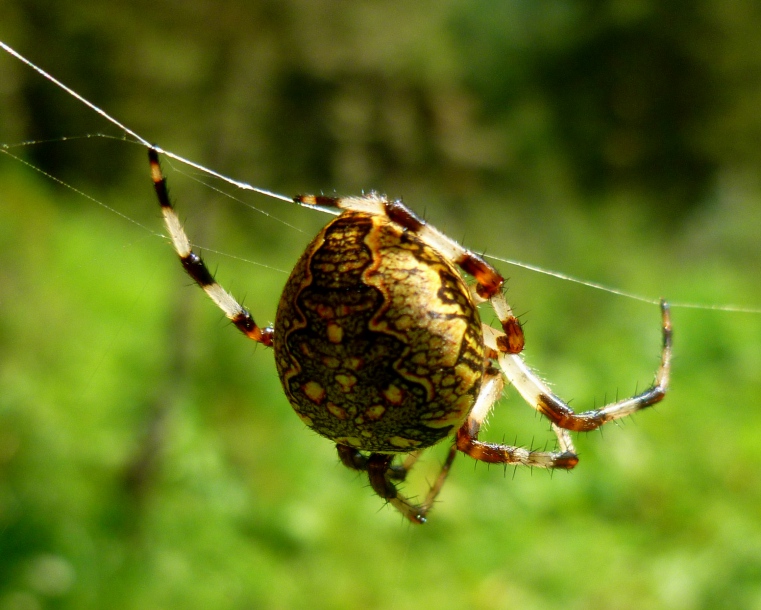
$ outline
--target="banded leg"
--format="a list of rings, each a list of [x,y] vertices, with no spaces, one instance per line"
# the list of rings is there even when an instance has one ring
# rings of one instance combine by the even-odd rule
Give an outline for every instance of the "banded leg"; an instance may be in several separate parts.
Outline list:
[[[408,454],[401,464],[393,464],[389,467],[388,476],[391,480],[398,481],[402,481],[406,480],[406,476],[415,464],[418,461],[424,450],[417,450]]]
[[[393,222],[416,235],[424,242],[435,249],[445,257],[475,278],[477,284],[475,292],[480,299],[490,301],[502,326],[504,333],[498,340],[500,351],[515,354],[522,352],[524,344],[524,337],[520,323],[513,313],[504,296],[502,289],[504,278],[485,260],[428,224],[399,200],[390,201],[376,193],[370,193],[360,197],[336,197],[304,195],[293,198],[296,203],[307,206],[327,207],[364,212],[387,217]]]
[[[477,440],[480,429],[494,404],[501,395],[504,387],[504,379],[500,371],[493,367],[488,367],[484,375],[481,390],[475,404],[466,421],[457,432],[455,445],[458,450],[477,460],[489,463],[512,464],[546,468],[572,469],[579,462],[567,432],[553,426],[559,442],[559,451],[552,452],[531,450],[516,446],[488,443]]]
[[[608,422],[627,416],[662,400],[668,390],[672,353],[672,329],[668,304],[661,300],[662,324],[662,342],[661,361],[652,386],[646,390],[632,397],[608,404],[600,408],[583,412],[577,414],[563,401],[551,392],[548,386],[531,371],[519,355],[500,351],[498,358],[499,365],[508,379],[529,404],[552,422],[553,426],[567,430],[578,431],[586,431],[593,430]],[[484,325],[484,336],[485,344],[493,349],[498,349],[500,332],[494,328]]]
[[[430,488],[423,503],[418,505],[398,493],[397,487],[390,480],[402,480],[419,456],[421,452],[414,452],[400,465],[392,465],[394,455],[375,453],[365,455],[353,448],[338,444],[337,449],[339,457],[344,465],[354,470],[367,472],[371,486],[378,495],[386,500],[407,518],[411,522],[417,524],[424,524],[428,513],[433,505],[446,479],[457,452],[455,446],[451,447],[446,459],[434,483]]]
[[[174,247],[186,272],[206,293],[233,323],[236,327],[248,337],[267,346],[272,346],[273,330],[271,327],[262,329],[255,322],[251,314],[238,301],[216,282],[200,256],[193,251],[188,237],[172,205],[169,197],[165,178],[161,170],[157,151],[149,148],[149,160],[152,178],[167,229]]]

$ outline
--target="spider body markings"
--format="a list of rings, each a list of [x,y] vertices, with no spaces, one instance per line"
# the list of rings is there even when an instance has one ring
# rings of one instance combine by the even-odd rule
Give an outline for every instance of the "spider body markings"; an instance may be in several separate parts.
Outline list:
[[[274,343],[276,365],[287,397],[300,417],[310,427],[340,445],[373,452],[398,452],[427,448],[446,437],[463,422],[479,394],[484,365],[484,347],[479,314],[466,285],[453,265],[420,239],[381,216],[349,210],[328,224],[306,249],[285,286],[276,317]]]
[[[640,394],[577,415],[525,363],[520,355],[524,342],[521,326],[505,299],[502,276],[484,260],[414,215],[402,202],[388,200],[374,193],[358,197],[298,196],[293,201],[302,205],[339,208],[343,212],[319,232],[294,267],[281,296],[274,328],[259,328],[251,314],[220,286],[195,252],[171,204],[156,150],[148,150],[153,183],[172,242],[185,270],[238,328],[251,339],[274,348],[276,367],[286,395],[297,414],[309,427],[336,443],[339,459],[348,468],[367,472],[372,489],[414,523],[424,523],[459,450],[480,461],[571,470],[578,462],[568,430],[587,431],[661,401],[668,388],[672,347],[672,332],[668,305],[662,301],[662,359],[652,386]],[[538,451],[477,440],[481,426],[503,390],[506,378],[529,404],[549,420],[558,441],[558,451]],[[416,504],[400,494],[394,482],[403,480],[422,450],[454,434],[454,442],[438,476],[422,503]],[[501,330],[481,323],[476,305],[488,300],[500,321]],[[458,268],[475,279],[470,288]],[[394,463],[396,455],[407,455],[401,463]]]

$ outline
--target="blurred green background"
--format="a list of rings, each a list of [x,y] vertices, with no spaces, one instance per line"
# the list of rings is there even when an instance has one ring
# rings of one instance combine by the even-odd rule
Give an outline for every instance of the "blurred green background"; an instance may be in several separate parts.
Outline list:
[[[119,131],[4,52],[0,56],[0,140],[10,151],[88,195],[79,195],[6,155],[0,155],[0,609],[173,608],[761,608],[761,487],[758,470],[761,429],[761,315],[674,307],[673,390],[655,409],[575,440],[583,461],[572,474],[493,468],[459,457],[426,527],[413,527],[373,495],[365,480],[339,465],[333,445],[305,429],[282,396],[270,352],[242,339],[182,273],[161,226],[142,148],[116,139],[64,137],[103,133],[121,138]],[[404,200],[440,228],[475,250],[537,264],[652,298],[711,304],[761,305],[761,44],[761,6],[756,1],[526,0],[184,2],[7,0],[0,5],[0,38],[145,137],[215,170],[285,194],[377,190]],[[578,410],[647,386],[658,363],[659,308],[499,263],[509,280],[508,297],[526,324],[526,359]],[[271,322],[287,272],[326,216],[215,184],[240,202],[200,183],[210,179],[165,161],[177,208],[221,282],[242,298],[262,323]],[[552,441],[547,424],[509,390],[490,420],[485,439],[538,446]],[[423,493],[448,447],[431,450],[404,489],[413,496]]]

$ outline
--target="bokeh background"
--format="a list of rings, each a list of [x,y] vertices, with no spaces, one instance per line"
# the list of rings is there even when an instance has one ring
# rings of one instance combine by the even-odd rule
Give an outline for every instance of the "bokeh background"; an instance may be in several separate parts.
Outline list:
[[[426,527],[411,527],[373,495],[365,479],[339,466],[333,445],[304,428],[281,394],[270,352],[245,341],[185,277],[166,241],[149,180],[144,148],[4,52],[0,56],[0,144],[32,166],[0,154],[0,609],[175,608],[761,608],[761,314],[676,308],[673,389],[661,406],[575,441],[583,459],[573,474],[502,470],[459,457]],[[761,307],[761,44],[761,6],[756,1],[452,0],[111,1],[5,0],[0,6],[0,38],[151,141],[233,177],[285,194],[376,190],[400,197],[441,229],[478,251],[540,265],[654,299]],[[658,307],[497,262],[509,280],[508,297],[526,324],[526,358],[579,410],[650,384],[660,349]],[[327,216],[239,191],[168,161],[165,166],[180,214],[218,276],[265,323],[272,320],[286,273]],[[553,439],[546,423],[509,391],[490,420],[485,438],[541,447]],[[404,489],[412,496],[423,494],[447,447],[431,450]],[[66,188],[33,168],[49,173],[80,191]]]

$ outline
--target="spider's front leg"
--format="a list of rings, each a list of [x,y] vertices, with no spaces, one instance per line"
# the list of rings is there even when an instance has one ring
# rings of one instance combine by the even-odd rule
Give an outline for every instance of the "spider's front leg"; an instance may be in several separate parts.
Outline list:
[[[200,256],[192,250],[190,241],[176,213],[169,197],[166,181],[160,166],[158,154],[155,149],[149,149],[149,159],[151,175],[167,229],[174,247],[187,274],[198,284],[239,330],[251,339],[268,346],[272,346],[274,330],[270,327],[263,329],[256,324],[250,312],[245,308],[215,280]]]
[[[378,495],[386,500],[404,515],[407,519],[416,524],[423,524],[443,485],[456,455],[456,447],[451,448],[435,482],[431,487],[422,504],[415,504],[405,497],[399,494],[397,489],[392,480],[403,480],[407,473],[418,459],[420,452],[412,452],[403,463],[397,465],[393,464],[394,455],[389,454],[373,453],[366,455],[355,449],[338,443],[337,448],[339,457],[344,465],[354,470],[367,472],[371,486]]]

